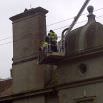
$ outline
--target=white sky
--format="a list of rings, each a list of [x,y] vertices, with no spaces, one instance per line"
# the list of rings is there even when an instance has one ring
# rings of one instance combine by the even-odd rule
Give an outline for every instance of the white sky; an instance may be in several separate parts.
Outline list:
[[[39,6],[40,6],[50,11],[49,12],[46,16],[47,16],[46,21],[47,19],[47,31],[50,29],[56,30],[54,31],[60,36],[63,29],[64,29],[70,25],[70,24],[73,20],[73,17],[76,16],[76,15],[85,1],[86,0],[1,0],[0,5],[0,40],[0,78],[6,78],[10,77],[10,70],[12,67],[12,54],[13,56],[12,49],[12,23],[9,19],[10,17],[20,13],[24,11],[25,8],[31,9],[29,8],[33,7],[31,8],[35,8]],[[94,7],[94,13],[96,16],[96,20],[99,22],[103,23],[103,0],[91,0],[89,3],[89,5],[93,5]],[[87,20],[87,16],[86,18],[87,13],[87,10],[86,10],[82,13],[86,15],[83,15],[82,15],[75,27],[77,27],[81,25],[83,25],[87,22],[82,22],[86,20]],[[65,27],[65,28],[62,27],[66,26]],[[64,22],[59,22],[62,21]],[[71,17],[72,19],[70,19]],[[63,21],[64,20],[66,21]]]

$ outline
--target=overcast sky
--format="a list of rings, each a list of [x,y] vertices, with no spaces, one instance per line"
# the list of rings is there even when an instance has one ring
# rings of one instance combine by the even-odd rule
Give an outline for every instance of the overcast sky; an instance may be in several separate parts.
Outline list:
[[[40,6],[48,10],[50,12],[46,15],[47,27],[47,31],[50,29],[56,30],[54,31],[60,36],[63,29],[64,29],[69,26],[72,21],[73,21],[73,17],[75,17],[81,7],[85,1],[86,0],[1,0],[0,5],[0,78],[9,78],[10,76],[10,70],[12,67],[13,47],[12,49],[12,23],[9,19],[10,17],[20,13],[24,11],[25,8],[29,9],[31,8],[35,8],[39,6]],[[99,22],[103,23],[103,0],[91,0],[88,5],[93,5],[94,7],[94,13],[96,16],[96,20]],[[82,13],[86,15],[82,15],[75,26],[75,28],[77,27],[85,24],[87,20],[87,14],[88,14],[87,10],[86,10]]]

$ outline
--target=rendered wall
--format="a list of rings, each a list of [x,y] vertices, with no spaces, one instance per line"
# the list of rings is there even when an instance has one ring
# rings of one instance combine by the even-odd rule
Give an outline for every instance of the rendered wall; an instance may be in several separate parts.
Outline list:
[[[96,83],[98,84],[94,84],[82,86],[78,87],[72,88],[63,89],[59,91],[59,100],[60,102],[58,103],[77,103],[77,99],[78,100],[82,98],[86,98],[89,99],[87,98],[92,99],[93,98],[94,99],[93,103],[102,103],[103,101],[103,83]],[[86,103],[85,102],[82,102],[82,103]],[[87,103],[88,103],[90,102],[86,102]]]
[[[72,63],[66,62],[58,66],[57,70],[55,71],[57,71],[56,76],[57,74],[58,82],[59,84],[68,83],[70,82],[83,80],[91,78],[99,77],[103,76],[103,57],[101,56],[102,57],[97,57],[85,60],[85,59],[81,61],[77,61],[73,63],[72,61]],[[81,64],[82,63],[86,64],[87,68],[87,69],[86,73],[82,74],[80,71],[79,65]]]
[[[45,99],[44,96],[38,96],[31,98],[31,97],[23,99],[13,101],[13,103],[45,103],[44,100]]]

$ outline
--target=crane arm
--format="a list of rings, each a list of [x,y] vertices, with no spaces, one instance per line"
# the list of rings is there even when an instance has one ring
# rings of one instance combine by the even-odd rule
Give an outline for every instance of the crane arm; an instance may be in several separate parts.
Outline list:
[[[68,29],[66,34],[70,32],[76,23],[82,13],[86,7],[90,0],[86,0],[78,13],[77,16],[76,16]]]

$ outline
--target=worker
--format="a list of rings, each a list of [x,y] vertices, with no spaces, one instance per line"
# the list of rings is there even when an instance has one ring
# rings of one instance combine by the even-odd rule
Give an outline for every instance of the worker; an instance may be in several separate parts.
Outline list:
[[[48,42],[44,41],[43,42],[41,48],[42,51],[47,52],[48,50]]]
[[[52,30],[50,30],[49,34],[48,32],[49,44],[51,44],[51,51],[53,52],[57,52],[57,34]]]
[[[49,39],[47,35],[45,38],[45,39],[41,44],[41,50],[45,52],[48,52],[48,45]]]

